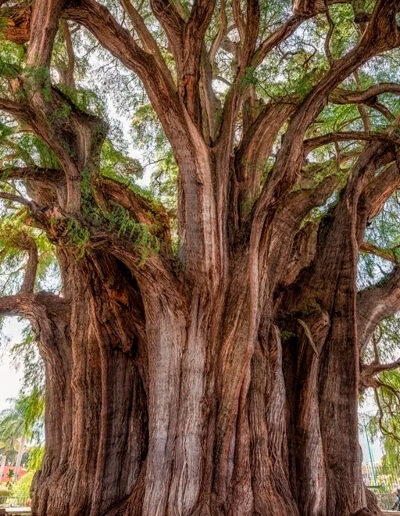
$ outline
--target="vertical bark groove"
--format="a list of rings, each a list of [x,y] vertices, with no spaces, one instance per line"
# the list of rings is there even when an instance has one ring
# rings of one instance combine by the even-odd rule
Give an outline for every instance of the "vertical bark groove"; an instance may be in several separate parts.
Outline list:
[[[151,0],[147,8],[120,0],[135,32],[97,0],[37,0],[30,6],[1,7],[6,20],[3,37],[28,45],[20,76],[4,79],[10,87],[0,101],[0,109],[44,142],[58,159],[54,169],[35,166],[35,155],[23,166],[5,166],[1,180],[8,185],[0,194],[2,201],[23,206],[31,235],[40,230],[55,247],[63,285],[60,296],[34,291],[39,261],[38,246],[22,231],[11,243],[28,257],[19,292],[0,298],[0,314],[24,316],[32,322],[46,370],[46,451],[41,469],[33,479],[33,516],[351,516],[379,512],[362,482],[357,426],[357,404],[360,381],[359,355],[379,320],[400,308],[399,267],[373,289],[356,294],[357,262],[366,226],[400,184],[397,134],[392,126],[383,131],[370,131],[367,109],[360,109],[366,130],[320,134],[318,118],[328,103],[371,105],[391,120],[396,118],[375,98],[382,93],[399,94],[399,86],[384,82],[359,92],[339,87],[369,59],[400,46],[400,34],[396,19],[400,7],[399,0],[376,0],[371,13],[364,13],[357,43],[336,61],[331,56],[329,31],[325,45],[330,66],[311,78],[307,93],[282,96],[265,104],[256,87],[257,67],[305,21],[321,13],[330,20],[329,7],[337,1],[294,0],[293,13],[272,35],[263,25],[264,12],[257,0],[225,2]],[[80,108],[52,83],[52,52],[60,21],[64,28],[68,58],[62,80],[75,87],[73,36],[66,23],[84,27],[109,52],[140,79],[169,142],[178,168],[177,211],[178,252],[174,255],[168,211],[120,181],[103,178],[100,158],[108,124]],[[214,90],[219,49],[232,58],[227,94]],[[318,163],[305,157],[320,145],[335,145],[336,158]],[[207,50],[217,4],[222,25]],[[354,152],[342,153],[338,141],[354,140]],[[158,30],[165,32],[168,49],[158,44]],[[29,198],[18,194],[21,181]],[[321,206],[319,218],[312,210]]]

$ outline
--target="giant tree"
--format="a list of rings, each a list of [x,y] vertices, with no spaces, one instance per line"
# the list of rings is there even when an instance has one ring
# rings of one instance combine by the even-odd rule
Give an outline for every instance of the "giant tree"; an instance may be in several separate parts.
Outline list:
[[[33,485],[33,515],[72,515],[330,515],[371,514],[380,512],[362,483],[357,423],[358,392],[371,384],[387,364],[363,364],[360,357],[377,324],[400,308],[400,270],[396,263],[374,284],[358,292],[357,269],[359,256],[367,252],[391,263],[394,254],[363,236],[400,184],[398,116],[399,0],[242,0],[167,0],[99,2],[95,0],[2,0],[1,80],[2,258],[9,268],[15,266],[13,287],[0,299],[1,314],[25,317],[33,327],[46,372],[46,453]],[[104,170],[105,152],[110,149],[110,125],[95,104],[83,101],[82,78],[77,76],[82,38],[88,39],[142,87],[150,104],[147,112],[165,139],[176,182],[176,207],[168,207],[134,187],[116,158]],[[37,275],[49,252],[56,255],[62,286],[59,293],[41,291]],[[113,81],[111,95],[116,95],[123,82]],[[108,72],[106,67],[92,80],[93,86]]]

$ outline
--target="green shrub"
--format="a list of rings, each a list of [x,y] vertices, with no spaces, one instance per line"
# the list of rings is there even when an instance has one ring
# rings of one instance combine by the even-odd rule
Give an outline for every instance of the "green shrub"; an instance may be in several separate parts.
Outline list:
[[[23,499],[28,500],[30,497],[30,491],[32,480],[34,475],[34,471],[29,471],[31,472],[26,473],[15,485],[13,492],[13,496]]]

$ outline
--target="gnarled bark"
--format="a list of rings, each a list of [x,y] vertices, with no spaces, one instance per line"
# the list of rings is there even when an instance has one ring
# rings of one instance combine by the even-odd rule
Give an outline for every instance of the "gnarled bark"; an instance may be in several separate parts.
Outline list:
[[[398,1],[377,0],[353,49],[336,61],[328,55],[330,67],[302,99],[297,94],[257,106],[256,89],[245,81],[250,68],[256,67],[305,20],[327,11],[334,2],[295,0],[291,18],[259,43],[260,7],[258,1],[232,2],[232,20],[240,41],[227,38],[225,2],[220,3],[221,28],[208,51],[205,38],[216,3],[196,0],[187,13],[178,2],[154,0],[149,3],[167,38],[175,63],[176,78],[140,12],[127,0],[120,0],[136,34],[118,22],[104,5],[93,0],[36,0],[31,6],[3,11],[8,21],[2,34],[12,40],[28,42],[28,69],[10,81],[10,97],[0,99],[0,107],[42,139],[59,159],[56,170],[29,165],[7,169],[8,188],[22,180],[30,199],[8,190],[0,193],[2,200],[22,204],[29,213],[25,223],[40,229],[56,248],[63,286],[60,296],[35,291],[38,249],[25,232],[14,238],[14,245],[28,255],[25,278],[17,295],[0,298],[0,313],[23,316],[32,322],[46,370],[46,452],[32,489],[34,516],[223,515],[349,516],[378,510],[362,484],[357,425],[358,390],[377,369],[360,369],[359,355],[377,321],[400,307],[397,269],[373,290],[357,293],[356,270],[365,227],[399,185],[396,129],[321,134],[305,140],[308,131],[328,102],[366,104],[385,92],[399,93],[399,86],[386,83],[353,93],[339,86],[370,58],[399,46]],[[53,43],[62,17],[84,27],[142,81],[171,146],[178,166],[178,215],[179,253],[173,255],[168,215],[163,209],[120,182],[101,177],[99,158],[107,127],[100,119],[78,108],[60,89],[49,83],[44,93],[42,78],[28,70],[50,68]],[[220,47],[234,54],[235,71],[218,120],[212,109],[222,103],[212,89],[214,60]],[[318,146],[350,139],[364,144],[350,153],[324,163],[305,163],[305,156]],[[74,54],[69,32],[65,33],[69,62],[62,79],[73,88]],[[339,199],[316,219],[307,219],[314,208],[322,206],[340,189]],[[276,160],[265,178],[265,164],[276,148]],[[342,162],[351,162],[347,171],[339,169]],[[55,116],[66,105],[64,117]]]

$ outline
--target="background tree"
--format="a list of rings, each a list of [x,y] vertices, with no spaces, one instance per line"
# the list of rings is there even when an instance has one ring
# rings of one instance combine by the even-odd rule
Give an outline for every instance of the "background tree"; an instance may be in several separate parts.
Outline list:
[[[14,442],[8,435],[7,438],[4,440],[0,442],[0,447],[2,458],[1,456],[0,471],[0,479],[3,478],[5,468],[9,451],[13,448]]]
[[[210,514],[307,515],[363,515],[380,512],[362,483],[357,425],[357,403],[360,390],[371,387],[379,373],[394,368],[392,362],[369,360],[365,350],[378,323],[399,310],[400,277],[395,244],[368,239],[368,232],[399,187],[399,55],[398,0],[192,1],[166,0],[103,2],[92,0],[1,1],[3,23],[0,65],[2,223],[1,229],[3,288],[0,310],[3,315],[17,315],[30,320],[44,365],[46,380],[46,452],[32,492],[34,515]],[[114,119],[116,106],[135,110],[133,125],[139,144],[147,147],[149,161],[139,164],[130,148],[124,151]],[[357,264],[365,252],[376,283],[357,286]],[[154,169],[151,187],[156,199],[132,184],[146,166]],[[60,272],[61,288],[46,284],[46,271]]]
[[[22,396],[14,402],[12,407],[1,412],[0,417],[0,440],[6,444],[8,449],[17,449],[17,454],[15,459],[14,480],[17,480],[27,440],[31,440],[41,433],[41,423],[44,407],[44,399],[42,393],[35,388],[29,396]]]

